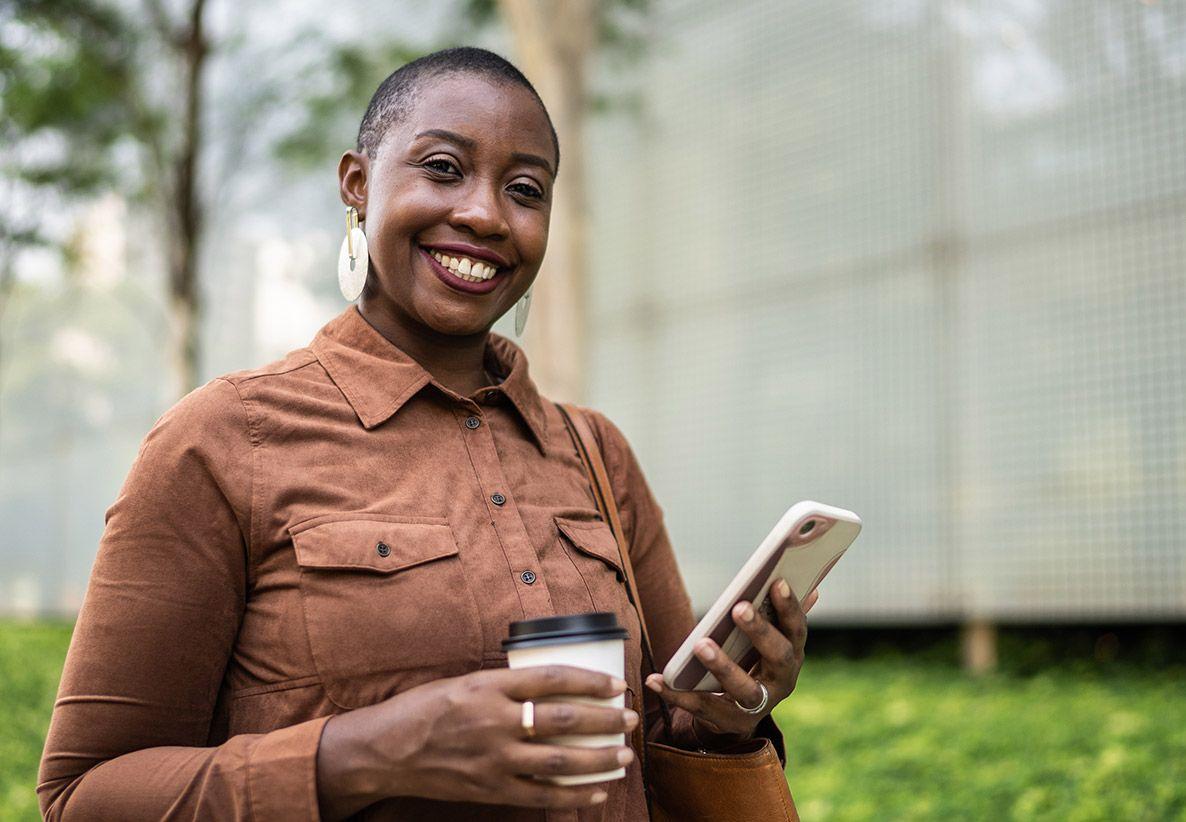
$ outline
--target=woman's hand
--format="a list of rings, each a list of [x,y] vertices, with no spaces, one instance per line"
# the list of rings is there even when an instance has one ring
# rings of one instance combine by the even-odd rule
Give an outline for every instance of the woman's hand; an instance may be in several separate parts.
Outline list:
[[[804,648],[807,635],[806,614],[818,599],[818,590],[809,595],[802,606],[785,580],[778,580],[771,588],[771,598],[779,624],[773,624],[754,609],[751,603],[743,601],[734,606],[732,614],[735,623],[749,638],[762,657],[751,675],[723,654],[713,639],[706,638],[699,641],[694,650],[697,657],[724,687],[724,694],[694,691],[675,691],[666,685],[661,674],[651,674],[645,683],[671,705],[687,710],[693,715],[693,728],[701,739],[706,742],[715,736],[718,741],[731,741],[750,737],[758,722],[793,691],[804,659]],[[762,702],[761,682],[770,693],[765,708],[757,714],[746,713],[737,705],[756,706]]]
[[[568,666],[544,666],[520,669],[492,669],[426,683],[382,702],[332,717],[323,732],[317,760],[319,795],[325,817],[341,818],[386,797],[403,796],[547,808],[577,808],[603,802],[608,794],[601,785],[559,786],[532,780],[529,775],[584,774],[615,770],[633,759],[630,747],[579,748],[529,741],[521,723],[523,701],[552,697],[574,696],[609,698],[625,692],[625,682],[600,673]],[[565,702],[536,702],[534,717],[535,735],[539,739],[559,735],[628,733],[639,723],[634,710]]]

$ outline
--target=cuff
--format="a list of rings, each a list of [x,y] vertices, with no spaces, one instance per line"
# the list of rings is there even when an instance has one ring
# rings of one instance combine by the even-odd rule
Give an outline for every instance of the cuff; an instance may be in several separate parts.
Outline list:
[[[670,707],[671,723],[669,730],[660,716],[656,716],[654,722],[650,724],[648,738],[652,741],[656,741],[680,749],[693,751],[701,749],[703,745],[697,737],[692,726],[692,715],[684,709],[676,707]]]
[[[756,726],[753,734],[754,738],[764,737],[771,740],[781,764],[785,770],[787,764],[784,737],[780,729],[774,720],[772,715],[766,715]]]
[[[320,819],[316,775],[316,762],[321,733],[330,716],[325,716],[260,735],[250,754],[247,765],[247,781],[249,801],[253,819],[307,819],[316,822]]]

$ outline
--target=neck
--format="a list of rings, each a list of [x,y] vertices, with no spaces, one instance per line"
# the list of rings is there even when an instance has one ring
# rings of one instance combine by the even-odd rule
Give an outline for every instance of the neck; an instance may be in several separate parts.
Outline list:
[[[358,309],[367,322],[391,343],[407,354],[428,371],[437,382],[462,396],[467,396],[490,384],[484,368],[484,353],[489,335],[488,330],[476,334],[460,336],[444,334],[397,316],[365,298],[358,303]]]

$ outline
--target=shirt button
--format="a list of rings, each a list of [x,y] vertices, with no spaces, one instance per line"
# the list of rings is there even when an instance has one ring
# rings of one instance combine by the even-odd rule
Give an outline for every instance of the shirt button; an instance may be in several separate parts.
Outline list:
[[[467,428],[473,430],[478,428],[481,424],[480,418],[474,416],[470,416],[465,419],[465,424]]]
[[[383,542],[379,542],[376,547],[377,552],[381,557],[385,557],[389,556],[390,552],[390,548],[387,544]]]
[[[499,493],[494,493],[491,497],[491,501],[498,506],[502,506],[506,502],[506,498],[503,494]]]
[[[530,570],[526,570],[521,573],[520,577],[523,582],[529,585],[534,583],[537,577],[535,573]]]

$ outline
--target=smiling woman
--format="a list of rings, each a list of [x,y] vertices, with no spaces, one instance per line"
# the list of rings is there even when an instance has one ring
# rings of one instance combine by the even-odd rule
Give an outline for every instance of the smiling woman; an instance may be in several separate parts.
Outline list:
[[[434,361],[477,378],[488,328],[526,293],[538,273],[546,248],[553,186],[559,161],[558,143],[547,112],[533,88],[512,66],[491,53],[474,49],[443,52],[403,68],[379,88],[360,127],[359,150],[345,152],[338,166],[342,201],[355,208],[366,225],[372,265],[376,268],[363,293],[359,309],[372,325],[435,373]],[[410,351],[426,335],[434,341],[441,333],[452,338],[445,349],[435,343]],[[457,384],[462,393],[478,386]],[[468,58],[461,64],[454,51]]]
[[[659,697],[647,691],[639,621],[625,586],[619,548],[629,556],[659,669],[693,627],[692,612],[657,503],[623,434],[604,416],[584,408],[620,508],[621,543],[602,516],[561,410],[538,394],[520,347],[489,329],[530,290],[544,257],[559,148],[548,114],[528,80],[495,53],[465,48],[438,52],[400,68],[379,87],[364,117],[357,146],[339,162],[340,196],[365,225],[366,281],[359,301],[328,322],[309,344],[274,363],[214,379],[177,402],[149,431],[107,521],[63,674],[41,765],[38,793],[47,819],[340,819],[541,820],[557,809],[579,809],[579,820],[647,818],[640,754],[643,737],[687,749],[712,749],[760,735],[783,745],[769,712],[792,689],[802,658],[805,614],[793,597],[779,599],[776,625],[760,614],[738,618],[764,656],[760,668],[743,672],[710,644],[698,650],[728,694],[678,694],[650,683],[671,705],[670,722],[659,722]],[[573,667],[508,670],[501,642],[511,621],[608,610],[627,628],[625,681]],[[585,748],[545,744],[534,736],[629,733],[642,722],[629,747]],[[626,765],[626,778],[592,785],[557,786],[532,777],[614,772]],[[625,693],[627,710],[588,703]]]

